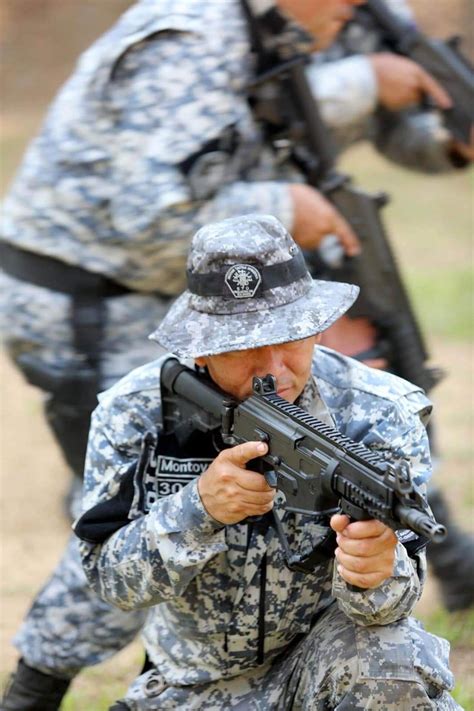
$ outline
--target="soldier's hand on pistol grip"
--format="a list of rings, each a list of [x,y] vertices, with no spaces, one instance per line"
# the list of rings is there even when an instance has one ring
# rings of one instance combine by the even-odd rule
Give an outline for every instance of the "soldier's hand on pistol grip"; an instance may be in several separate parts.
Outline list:
[[[224,524],[233,524],[241,521],[248,517],[261,515],[266,513],[272,509],[275,492],[266,482],[262,475],[245,468],[246,463],[265,454],[269,448],[264,442],[247,442],[225,450],[221,451],[209,467],[200,477],[198,483],[198,489],[201,500],[207,512],[217,521]]]

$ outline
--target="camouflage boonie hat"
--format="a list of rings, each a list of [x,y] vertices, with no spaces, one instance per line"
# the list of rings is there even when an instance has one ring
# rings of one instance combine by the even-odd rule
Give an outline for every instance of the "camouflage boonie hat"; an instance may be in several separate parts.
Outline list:
[[[189,254],[187,276],[188,288],[173,304],[158,328],[150,337],[171,352],[182,358],[192,358],[300,340],[321,332],[335,322],[354,302],[359,292],[358,286],[341,283],[313,280],[308,271],[301,251],[290,235],[275,217],[268,215],[245,215],[204,226],[194,236]]]

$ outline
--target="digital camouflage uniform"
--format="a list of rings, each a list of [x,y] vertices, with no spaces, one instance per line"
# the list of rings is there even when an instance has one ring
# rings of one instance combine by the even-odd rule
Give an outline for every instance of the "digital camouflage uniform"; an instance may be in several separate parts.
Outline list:
[[[246,555],[247,524],[219,527],[204,510],[194,480],[177,493],[158,500],[148,512],[120,530],[98,551],[84,544],[86,569],[91,583],[107,600],[127,611],[152,605],[143,636],[148,655],[157,668],[137,679],[126,698],[132,709],[184,708],[188,709],[259,708],[363,709],[390,708],[382,703],[389,687],[415,681],[420,695],[408,684],[405,709],[453,709],[458,707],[443,690],[451,688],[452,678],[446,667],[448,644],[426,633],[413,619],[405,620],[420,595],[425,572],[424,555],[420,555],[416,567],[399,543],[395,577],[375,590],[351,593],[330,560],[309,576],[289,571],[284,565],[281,547],[272,528],[265,533],[254,532]],[[419,389],[393,376],[375,371],[319,346],[314,361],[314,377],[303,397],[305,409],[368,446],[391,450],[409,458],[421,480],[429,476],[428,442],[421,421],[431,406]],[[159,360],[132,373],[104,395],[94,416],[86,476],[85,509],[115,494],[121,480],[139,456],[143,434],[151,431],[158,440],[160,415]],[[259,563],[267,550],[267,587],[265,611],[266,664],[256,667]],[[284,514],[283,521],[293,550],[303,546],[305,537],[321,537],[328,529],[296,514]],[[424,685],[433,699],[440,696],[435,705],[426,698]],[[350,697],[343,698],[360,673]],[[381,657],[380,649],[394,650]],[[357,645],[359,666],[353,652]],[[319,620],[310,633],[313,618]],[[295,641],[303,633],[305,641]]]
[[[213,458],[203,459],[202,435],[190,446],[192,434],[168,457],[161,445],[160,360],[132,372],[102,396],[93,417],[85,474],[84,515],[75,526],[79,536],[90,541],[81,543],[84,566],[91,584],[103,598],[125,610],[150,609],[142,637],[153,668],[134,681],[125,699],[129,709],[290,709],[459,709],[448,692],[454,682],[447,666],[448,642],[429,635],[409,614],[420,596],[425,573],[425,556],[419,551],[410,558],[406,548],[398,542],[393,576],[374,589],[354,591],[345,583],[331,559],[319,564],[310,575],[291,571],[285,566],[283,549],[274,529],[245,522],[226,526],[210,517],[200,499],[196,476],[172,473],[204,470]],[[188,357],[263,346],[307,337],[333,322],[352,304],[357,292],[353,286],[314,281],[307,275],[281,286],[264,289],[262,296],[216,295],[184,292],[153,336],[162,346],[169,342],[178,356]],[[416,484],[423,487],[430,474],[429,448],[424,425],[432,406],[419,388],[392,375],[372,369],[323,347],[316,347],[311,376],[297,402],[311,414],[368,447],[408,459]],[[263,275],[262,266],[281,264],[296,254],[290,238],[274,218],[259,215],[232,219],[200,229],[194,239],[187,268],[202,275],[251,263]],[[275,505],[293,551],[311,550],[328,532],[328,518],[286,512],[280,498]],[[257,664],[262,616],[264,620],[264,663]],[[97,536],[97,525],[113,520],[115,533]],[[111,516],[112,501],[120,501],[121,519]],[[145,436],[155,455],[143,456]],[[174,486],[174,493],[161,495],[164,485]],[[261,597],[263,566],[265,570],[263,613]],[[292,312],[300,314],[292,324]]]
[[[300,179],[294,166],[280,162],[264,143],[262,131],[252,118],[244,90],[253,73],[247,27],[237,1],[165,0],[141,0],[80,58],[77,68],[52,105],[39,136],[30,147],[3,206],[2,238],[13,245],[106,275],[135,292],[107,300],[103,342],[101,346],[101,387],[107,388],[129,370],[155,357],[157,347],[146,338],[163,316],[171,296],[178,294],[184,286],[184,261],[191,235],[202,224],[238,213],[261,211],[276,215],[287,228],[292,224],[292,207],[285,181]],[[82,586],[78,555],[72,542],[53,577],[37,597],[14,642],[27,662],[36,668],[70,678],[84,666],[103,660],[124,646],[143,621],[143,614],[135,612],[126,624],[123,615],[98,601]],[[15,360],[24,353],[58,370],[81,365],[82,357],[73,349],[69,297],[1,274],[0,318],[5,342]],[[346,92],[347,105],[365,117],[374,107],[354,85],[353,95]],[[329,116],[339,112],[330,109],[331,100],[339,107],[338,82],[331,98],[327,79],[320,99]],[[83,617],[97,621],[93,628],[78,623],[77,605]]]

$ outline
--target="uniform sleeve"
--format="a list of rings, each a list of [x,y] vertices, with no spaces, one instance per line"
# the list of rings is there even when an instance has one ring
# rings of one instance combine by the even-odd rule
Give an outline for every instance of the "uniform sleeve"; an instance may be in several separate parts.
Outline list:
[[[390,112],[378,106],[378,94],[376,78],[368,57],[357,55],[335,61],[331,61],[321,65],[315,64],[308,70],[311,85],[320,107],[323,118],[330,128],[340,153],[356,141],[370,140],[378,152],[390,161],[409,169],[432,174],[452,171],[457,167],[464,167],[463,161],[452,161],[449,148],[451,138],[437,111],[410,110],[395,112]]]
[[[357,138],[363,136],[367,128],[367,122],[377,107],[377,84],[374,71],[368,58],[361,55],[357,55],[323,63],[316,57],[309,66],[307,72],[311,87],[319,106],[322,117],[332,130],[341,150]]]
[[[197,480],[192,481],[177,493],[157,500],[144,512],[137,503],[141,498],[137,489],[140,485],[138,476],[140,448],[145,432],[152,433],[154,424],[149,415],[151,397],[149,393],[141,396],[115,398],[111,406],[106,403],[99,406],[93,415],[86,461],[84,511],[109,503],[128,487],[122,486],[130,476],[134,480],[128,488],[127,513],[116,531],[103,542],[81,540],[80,547],[84,569],[90,584],[103,599],[125,610],[136,609],[156,604],[182,594],[191,581],[214,555],[226,550],[224,527],[209,516],[203,506],[197,488]]]
[[[378,624],[388,624],[409,615],[420,598],[426,576],[426,557],[424,551],[419,551],[410,557],[405,547],[399,542],[396,551],[396,558],[393,576],[376,588],[362,591],[353,591],[342,578],[334,565],[333,591],[340,607],[355,623],[366,626]],[[391,452],[395,457],[407,459],[410,465],[414,481],[419,490],[424,496],[426,491],[425,483],[431,475],[431,466],[428,439],[424,423],[431,408],[429,401],[421,392],[414,392],[400,398],[396,403],[388,403],[384,410],[380,411],[377,420],[364,440],[365,445],[377,450]]]
[[[391,161],[409,169],[432,174],[447,172],[466,166],[463,160],[453,160],[449,149],[451,138],[449,131],[444,126],[440,115],[435,111],[408,110],[395,113],[380,109],[374,116],[368,130],[368,137],[380,153]]]
[[[114,188],[110,206],[113,225],[119,234],[133,237],[134,248],[149,249],[148,270],[155,259],[162,269],[170,268],[161,284],[173,294],[183,289],[184,261],[192,234],[206,222],[219,220],[237,213],[262,212],[273,214],[289,228],[293,218],[291,198],[286,184],[270,180],[246,180],[261,155],[261,137],[253,120],[242,89],[241,63],[212,53],[204,38],[192,33],[162,32],[128,51],[116,67],[109,88],[108,102],[115,117],[112,176]],[[180,283],[173,284],[173,273]]]
[[[396,557],[393,576],[376,588],[359,591],[354,591],[345,581],[337,571],[337,566],[334,566],[333,581],[333,594],[337,598],[339,606],[344,612],[349,617],[357,624],[364,626],[389,624],[402,618],[409,616],[421,595],[426,574],[426,556],[424,552],[417,553],[415,560],[409,557],[407,549],[399,542],[396,549]]]

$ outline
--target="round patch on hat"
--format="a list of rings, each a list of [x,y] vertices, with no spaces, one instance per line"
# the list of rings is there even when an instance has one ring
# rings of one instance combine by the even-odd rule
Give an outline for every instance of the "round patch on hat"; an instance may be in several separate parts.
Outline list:
[[[229,268],[225,275],[225,282],[235,299],[253,298],[260,285],[262,280],[260,272],[256,267],[246,264],[236,264]]]

